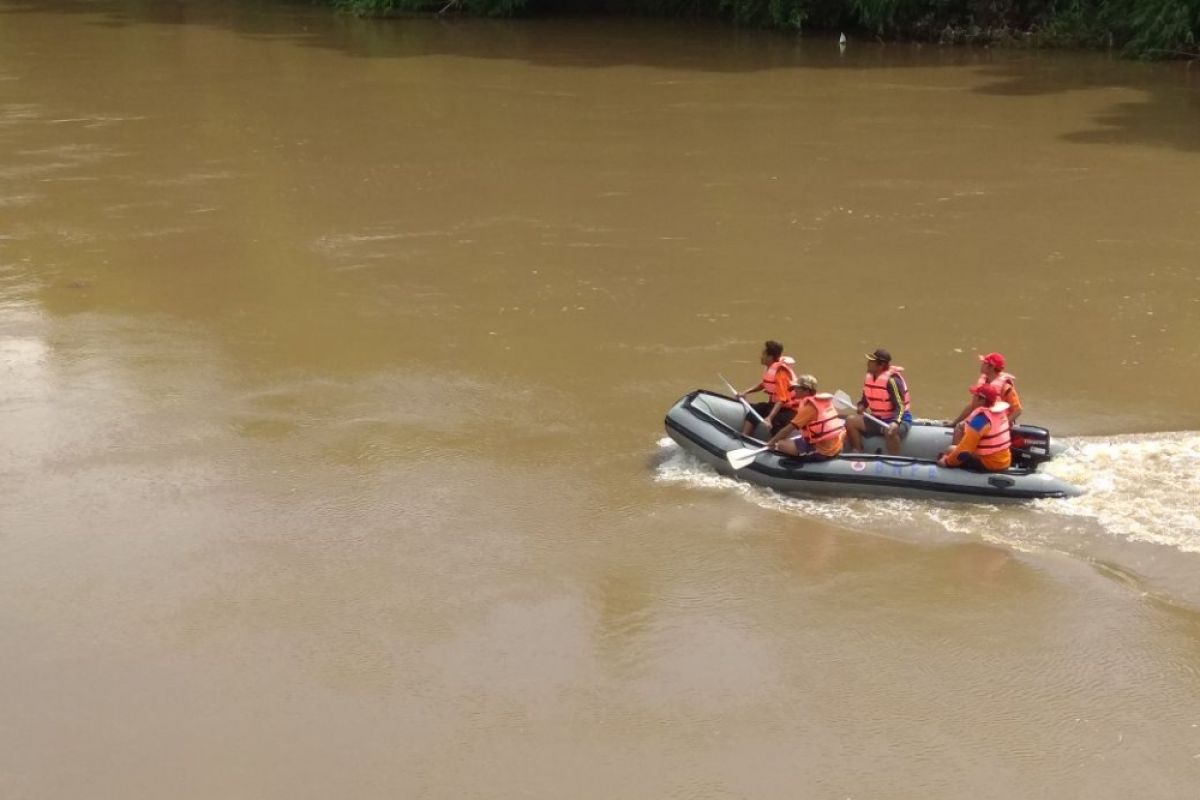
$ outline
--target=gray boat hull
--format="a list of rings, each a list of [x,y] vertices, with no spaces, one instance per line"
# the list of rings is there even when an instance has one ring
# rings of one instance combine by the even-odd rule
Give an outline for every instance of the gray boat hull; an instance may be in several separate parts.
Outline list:
[[[952,428],[928,423],[916,423],[905,438],[901,457],[885,455],[881,437],[866,437],[863,454],[851,454],[825,461],[810,462],[771,452],[760,453],[751,465],[734,471],[725,455],[735,449],[758,446],[740,434],[745,408],[735,399],[700,389],[682,397],[667,413],[665,421],[666,432],[681,448],[724,474],[785,493],[811,495],[902,496],[953,499],[1022,500],[1069,497],[1081,494],[1082,490],[1051,475],[1034,470],[1014,469],[997,474],[939,467],[934,460],[951,442]],[[760,425],[754,436],[763,440],[768,432]]]

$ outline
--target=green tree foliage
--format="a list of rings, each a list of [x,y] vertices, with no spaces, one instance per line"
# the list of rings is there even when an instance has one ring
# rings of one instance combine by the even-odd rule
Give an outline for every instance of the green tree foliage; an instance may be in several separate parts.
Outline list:
[[[1113,4],[1113,22],[1119,20],[1128,24],[1126,41],[1124,47],[1126,53],[1150,57],[1172,55],[1197,54],[1197,37],[1200,32],[1200,0],[1116,0]]]
[[[739,25],[787,29],[859,29],[881,37],[952,41],[994,41],[1019,38],[1043,45],[1121,48],[1126,55],[1145,58],[1200,57],[1200,0],[619,0],[595,4],[609,10],[665,16],[711,16],[725,18]],[[576,0],[325,0],[344,10],[366,15],[453,10],[481,16],[509,16],[565,10],[583,11],[593,4]]]

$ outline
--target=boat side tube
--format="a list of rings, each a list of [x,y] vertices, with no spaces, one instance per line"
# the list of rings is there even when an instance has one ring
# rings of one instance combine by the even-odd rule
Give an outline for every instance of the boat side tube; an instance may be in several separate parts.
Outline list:
[[[669,411],[665,421],[666,433],[684,449],[721,473],[787,493],[941,497],[951,498],[1030,499],[1079,495],[1080,489],[1034,469],[1013,469],[995,474],[937,466],[934,459],[949,443],[953,429],[940,425],[914,425],[905,440],[904,454],[897,456],[885,454],[881,437],[866,437],[867,453],[846,454],[830,460],[811,461],[770,451],[760,453],[752,464],[734,472],[725,455],[731,450],[760,444],[748,440],[739,433],[745,414],[738,400],[699,389],[681,398]]]

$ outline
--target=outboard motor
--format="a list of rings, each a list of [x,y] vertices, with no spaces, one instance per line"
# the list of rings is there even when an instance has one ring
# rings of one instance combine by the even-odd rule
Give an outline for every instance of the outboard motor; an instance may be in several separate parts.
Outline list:
[[[1050,433],[1048,429],[1030,425],[1017,425],[1012,428],[1011,439],[1012,465],[1017,468],[1033,470],[1043,463],[1051,459],[1050,446]]]

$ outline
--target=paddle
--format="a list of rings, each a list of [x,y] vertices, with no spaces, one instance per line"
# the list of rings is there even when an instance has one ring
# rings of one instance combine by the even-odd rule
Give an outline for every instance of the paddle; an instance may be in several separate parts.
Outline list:
[[[759,448],[743,448],[726,452],[726,457],[729,463],[734,470],[739,470],[748,465],[754,462],[758,454],[768,451],[770,447],[763,447]]]
[[[758,453],[771,449],[765,446],[758,448],[740,448],[726,453],[727,460],[736,471],[753,462]],[[761,423],[765,424],[765,420],[745,398],[741,396],[728,380],[718,372],[718,376],[733,396],[737,398],[748,412]],[[753,441],[760,441],[749,437]]]
[[[833,396],[833,402],[839,411],[853,412],[857,413],[857,405],[844,390],[837,390]],[[884,422],[878,418],[868,413],[863,412],[864,417],[873,421],[885,429],[889,427],[889,423]]]
[[[748,412],[760,422],[766,424],[763,418],[744,397],[743,398],[724,376],[718,373],[719,377],[726,386],[733,396],[739,399]]]
[[[729,463],[734,470],[739,470],[748,465],[754,462],[758,454],[772,449],[766,446],[757,448],[742,448],[726,452],[726,457]]]

